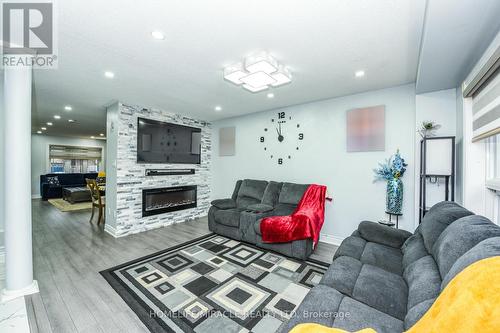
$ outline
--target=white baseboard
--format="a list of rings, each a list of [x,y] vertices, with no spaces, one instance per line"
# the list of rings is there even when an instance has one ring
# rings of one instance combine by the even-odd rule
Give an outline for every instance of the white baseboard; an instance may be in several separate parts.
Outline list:
[[[34,199],[41,199],[41,195],[39,194],[32,194],[31,198]]]
[[[319,241],[331,244],[338,246],[341,244],[344,239],[343,237],[339,237],[328,234],[320,234],[320,238]]]

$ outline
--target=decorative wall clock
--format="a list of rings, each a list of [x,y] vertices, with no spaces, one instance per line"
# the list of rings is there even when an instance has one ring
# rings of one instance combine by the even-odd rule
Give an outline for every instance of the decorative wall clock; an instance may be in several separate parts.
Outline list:
[[[285,112],[278,112],[276,118],[271,118],[269,126],[264,128],[264,131],[259,140],[263,147],[263,150],[268,153],[270,158],[277,161],[279,165],[284,164],[285,160],[292,158],[292,154],[300,149],[300,145],[304,139],[304,133],[303,133],[299,123],[293,121],[291,116],[287,116]]]

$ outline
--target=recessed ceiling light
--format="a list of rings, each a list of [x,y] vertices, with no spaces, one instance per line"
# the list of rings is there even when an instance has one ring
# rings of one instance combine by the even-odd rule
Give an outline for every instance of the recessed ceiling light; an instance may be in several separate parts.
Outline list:
[[[107,71],[104,73],[105,77],[110,78],[114,78],[114,73],[110,71]]]
[[[41,130],[45,131],[47,128],[45,127],[41,127]]]
[[[72,109],[72,107],[68,105],[63,108],[67,111],[71,111]]]
[[[151,34],[154,39],[160,40],[164,40],[165,38],[164,34],[161,31],[155,30],[156,31],[152,31]]]
[[[355,73],[355,77],[358,77],[359,78],[364,76],[365,74],[366,73],[362,70],[357,71]]]
[[[74,123],[76,121],[72,119],[68,119],[69,124],[70,123]]]
[[[222,110],[222,107],[220,106],[215,106],[214,110],[218,112]]]
[[[268,93],[267,96],[267,98],[271,98],[269,99],[274,98],[274,93]]]
[[[54,124],[52,122],[48,122],[46,123],[48,126],[52,126]]]
[[[100,133],[100,136],[103,137],[105,135],[102,133]]]
[[[89,138],[94,139],[95,139],[95,136],[92,136]]]
[[[61,116],[58,115],[54,115],[54,119],[61,119]]]
[[[42,131],[39,130],[38,132],[37,130],[37,134],[42,134]]]

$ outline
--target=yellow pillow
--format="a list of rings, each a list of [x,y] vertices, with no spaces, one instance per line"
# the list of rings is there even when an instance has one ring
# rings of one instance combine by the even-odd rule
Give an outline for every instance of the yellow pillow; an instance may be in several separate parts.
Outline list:
[[[447,332],[460,333],[471,333],[475,332],[486,333],[500,333],[500,255],[475,262],[454,277],[439,296],[431,307],[417,323],[405,333],[443,333]],[[295,333],[349,333],[344,330],[326,327],[318,324],[307,323],[295,326],[290,332]],[[374,329],[366,328],[356,333],[375,333]]]
[[[303,323],[305,324],[300,324],[294,327],[290,332],[291,333],[349,333],[349,332],[341,329],[333,328],[329,328],[325,326],[317,324],[309,323]],[[353,333],[375,333],[377,332],[370,328],[367,328]]]

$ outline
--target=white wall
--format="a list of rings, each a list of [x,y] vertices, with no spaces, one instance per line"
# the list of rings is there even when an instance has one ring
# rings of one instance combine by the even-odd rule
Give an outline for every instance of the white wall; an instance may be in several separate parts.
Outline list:
[[[118,119],[119,103],[117,102],[107,108],[107,115],[106,136],[107,140],[106,153],[106,181],[107,185],[106,192],[106,225],[114,230],[116,227],[117,187],[117,169],[118,129]]]
[[[103,158],[100,169],[105,171],[106,141],[104,140],[82,139],[78,138],[62,137],[32,134],[31,170],[32,184],[32,197],[40,197],[40,175],[45,174],[50,172],[49,164],[48,160],[49,156],[49,145],[54,144],[75,146],[94,147],[101,147],[103,150],[102,154]]]
[[[270,151],[264,151],[259,139],[266,127],[275,132],[270,119],[276,116],[277,110],[269,111],[213,122],[213,157],[212,198],[221,198],[230,196],[237,179],[248,178],[305,183],[327,184],[329,193],[333,198],[333,202],[326,205],[326,218],[321,236],[337,241],[351,234],[362,219],[377,220],[385,217],[385,182],[372,183],[373,169],[391,155],[399,148],[402,155],[409,164],[407,172],[403,178],[404,187],[404,215],[400,222],[402,229],[414,230],[414,177],[415,121],[415,88],[412,84],[391,88],[279,109],[292,117],[292,125],[299,123],[305,138],[299,151],[295,151],[296,141],[289,145],[283,144],[266,145],[279,155],[293,156],[289,161],[286,157],[283,165],[278,165],[276,159],[270,159]],[[346,153],[346,111],[353,108],[380,105],[386,105],[386,150],[382,152]],[[236,126],[236,156],[220,157],[218,151],[218,129],[227,126]],[[284,136],[290,129],[284,127]]]
[[[457,202],[463,205],[463,178],[464,172],[463,165],[464,167],[463,158],[463,150],[464,144],[463,139],[464,135],[463,126],[463,100],[461,87],[457,87],[456,90],[456,202]]]
[[[4,109],[3,86],[4,84],[3,71],[0,71],[0,158],[0,220],[0,256],[3,256],[4,236],[4,225],[5,221],[4,210],[5,193],[4,176],[4,128],[5,124],[4,119]],[[0,258],[0,265],[3,260],[4,259]],[[0,271],[2,271],[2,267],[0,267]]]
[[[448,89],[439,91],[416,95],[416,128],[419,128],[423,121],[434,121],[442,126],[436,133],[438,136],[456,136],[456,89]],[[431,206],[445,199],[444,180],[439,179],[437,184],[433,184],[427,183],[426,200],[427,206]],[[420,159],[420,143],[421,137],[417,133],[415,143],[415,178],[415,187],[416,191],[415,200],[415,222],[418,226],[419,206],[419,181],[420,167],[419,163]]]

